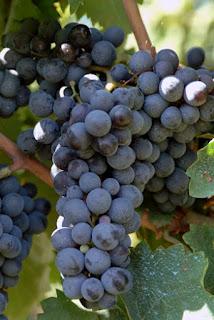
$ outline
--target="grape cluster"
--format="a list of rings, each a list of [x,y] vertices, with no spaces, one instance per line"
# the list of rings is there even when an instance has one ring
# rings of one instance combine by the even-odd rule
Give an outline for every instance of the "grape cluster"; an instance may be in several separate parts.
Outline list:
[[[3,39],[3,43],[5,47],[0,53],[0,117],[7,118],[11,116],[18,107],[29,105],[33,113],[38,116],[47,117],[53,112],[58,109],[58,104],[63,104],[65,111],[60,115],[63,121],[73,103],[66,100],[61,102],[61,97],[70,97],[73,93],[69,83],[73,81],[77,82],[83,75],[87,73],[90,66],[94,63],[100,66],[111,66],[116,57],[116,48],[124,41],[124,32],[118,27],[109,28],[102,33],[95,28],[89,28],[83,24],[71,23],[62,28],[57,20],[45,20],[39,23],[36,19],[30,18],[23,20],[19,31],[6,34]],[[29,85],[33,83],[35,80],[40,90],[38,93],[30,95]],[[26,152],[34,153],[34,145],[29,149],[29,144]],[[27,138],[29,141],[30,131],[28,131]],[[58,98],[55,105],[54,100]]]
[[[162,49],[154,58],[146,51],[141,50],[133,54],[128,65],[121,63],[113,65],[116,58],[116,48],[123,42],[124,33],[119,27],[110,27],[104,32],[73,22],[63,28],[55,21],[46,21],[39,24],[33,19],[28,19],[23,22],[20,32],[7,35],[4,40],[6,47],[11,48],[2,50],[2,82],[8,70],[15,69],[18,74],[21,86],[28,90],[27,86],[35,80],[39,87],[28,95],[29,107],[33,114],[41,118],[32,129],[22,132],[16,141],[20,149],[28,154],[38,153],[40,157],[52,159],[51,173],[55,189],[60,196],[56,208],[58,215],[57,228],[52,235],[52,245],[57,252],[56,264],[61,274],[65,295],[71,299],[79,299],[86,308],[97,309],[111,308],[116,302],[116,296],[130,290],[132,286],[132,276],[127,269],[130,261],[129,250],[131,243],[129,234],[138,230],[141,223],[140,215],[136,211],[142,204],[144,200],[152,198],[158,209],[166,213],[174,211],[177,206],[188,207],[192,206],[195,200],[188,193],[189,180],[185,171],[195,161],[196,155],[193,146],[194,139],[199,135],[212,129],[212,123],[214,119],[213,72],[203,66],[205,54],[201,48],[192,48],[187,53],[187,66],[180,66],[177,54],[172,49]],[[109,76],[112,80],[113,89],[107,91]],[[21,56],[11,67],[11,59],[17,55]],[[0,107],[0,116],[4,115]]]
[[[189,67],[179,67],[178,57],[174,51],[166,49],[159,52],[154,60],[147,52],[139,51],[130,58],[129,68],[122,66],[128,76],[132,73],[138,76],[136,86],[118,87],[111,92],[107,92],[98,76],[93,74],[83,75],[78,84],[79,94],[82,102],[73,106],[69,119],[63,123],[63,129],[53,149],[53,164],[51,171],[56,191],[61,196],[57,204],[58,219],[57,228],[52,236],[52,243],[57,252],[56,264],[62,276],[64,292],[71,299],[80,299],[85,307],[96,309],[111,308],[114,304],[116,295],[128,291],[132,285],[132,277],[126,269],[130,261],[129,254],[130,238],[128,234],[138,230],[141,219],[135,210],[143,203],[143,193],[151,195],[161,211],[166,213],[174,211],[177,206],[188,207],[192,206],[195,200],[188,193],[189,180],[185,171],[195,161],[196,155],[191,144],[196,136],[211,129],[213,118],[212,111],[214,107],[213,90],[213,74],[205,68],[196,70]],[[111,71],[117,81],[123,81],[129,77],[120,77],[121,65],[115,65]]]
[[[37,191],[36,186],[28,182],[22,186],[14,175],[0,180],[0,289],[0,319],[7,319],[3,316],[8,300],[6,289],[16,286],[22,266],[22,263],[29,253],[32,245],[32,238],[34,234],[38,234],[44,231],[47,225],[47,216],[50,210],[50,203],[46,199],[40,198],[33,199],[35,198]]]
[[[30,128],[20,133],[17,139],[17,145],[24,152],[30,155],[37,154],[41,160],[51,160],[51,145],[60,135],[60,129],[69,116],[72,108],[75,106],[75,91],[78,90],[77,84],[82,76],[89,73],[90,69],[94,64],[98,66],[105,67],[111,66],[116,58],[116,48],[124,41],[124,32],[118,27],[109,28],[103,33],[95,28],[89,28],[85,25],[74,23],[69,23],[62,29],[56,20],[49,20],[39,23],[36,19],[29,18],[23,21],[19,32],[7,34],[3,40],[5,47],[0,54],[0,117],[8,118],[20,107],[28,105],[33,114],[36,116],[44,118],[37,126],[34,131]],[[46,118],[52,114],[57,118],[56,122]],[[36,92],[31,92],[30,83],[37,87]],[[87,90],[93,90],[93,88],[84,88],[82,94]],[[95,84],[99,87],[103,87],[103,84]]]

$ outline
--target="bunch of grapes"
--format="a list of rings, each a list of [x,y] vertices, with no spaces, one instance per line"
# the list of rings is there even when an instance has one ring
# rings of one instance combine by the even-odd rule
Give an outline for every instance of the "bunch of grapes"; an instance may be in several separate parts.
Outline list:
[[[3,320],[7,318],[2,316],[8,301],[6,289],[16,286],[19,279],[19,274],[22,268],[22,263],[29,254],[32,244],[32,238],[34,234],[38,234],[44,231],[47,225],[47,216],[50,210],[50,203],[46,199],[40,198],[33,199],[35,198],[37,191],[36,186],[28,182],[22,186],[14,175],[0,180],[0,289],[0,319]]]
[[[93,309],[106,309],[115,305],[117,295],[127,292],[132,286],[132,276],[127,269],[130,262],[129,254],[131,243],[129,234],[138,230],[141,224],[140,216],[136,211],[142,204],[144,199],[152,197],[157,208],[165,213],[174,211],[178,206],[191,207],[195,200],[188,193],[189,179],[184,171],[195,161],[194,139],[199,135],[212,129],[212,121],[214,120],[213,73],[203,66],[205,54],[201,48],[191,48],[187,54],[187,67],[180,66],[177,54],[172,49],[162,49],[154,58],[146,51],[140,50],[131,56],[128,66],[122,63],[113,65],[116,58],[116,48],[123,42],[124,33],[119,27],[112,27],[103,32],[78,23],[71,23],[63,28],[55,21],[46,21],[39,24],[35,19],[28,19],[23,22],[20,32],[7,35],[4,40],[6,47],[1,53],[0,94],[3,99],[10,99],[18,107],[18,87],[23,89],[21,105],[28,104],[33,114],[41,118],[32,129],[22,132],[16,141],[20,149],[30,155],[39,152],[41,156],[52,160],[51,173],[55,189],[60,196],[56,208],[58,215],[57,228],[52,235],[52,245],[57,252],[56,264],[61,274],[65,295],[71,299],[79,299],[85,307]],[[7,75],[16,72],[20,84],[15,88],[14,76],[9,85],[3,85]],[[0,116],[6,117],[15,112],[4,104],[0,105]],[[37,80],[38,89],[30,93],[28,85]],[[14,95],[10,96],[5,95],[5,87],[9,89],[14,88]],[[113,89],[109,90],[109,77]]]

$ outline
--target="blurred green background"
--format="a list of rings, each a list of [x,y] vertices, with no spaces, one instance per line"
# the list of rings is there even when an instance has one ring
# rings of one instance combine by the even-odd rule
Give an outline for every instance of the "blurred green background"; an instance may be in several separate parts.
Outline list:
[[[157,50],[164,48],[172,48],[178,53],[182,63],[185,63],[185,52],[192,46],[202,46],[206,52],[206,65],[213,69],[214,61],[214,0],[146,0],[139,6],[144,21],[153,44]],[[48,15],[58,17],[62,25],[72,21],[80,21],[90,26],[94,25],[102,30],[111,24],[122,26],[127,32],[126,42],[118,51],[118,60],[125,60],[130,53],[137,49],[137,45],[124,13],[121,0],[103,0],[99,1],[91,0],[69,1],[72,7],[68,7],[68,1],[54,2],[50,0],[39,1],[23,0],[14,0],[8,1],[0,0],[0,33],[2,34],[9,30],[15,30],[21,19],[28,16],[42,18]],[[60,280],[54,264],[54,255],[49,240],[56,221],[56,214],[54,209],[57,198],[53,190],[28,173],[20,172],[17,174],[22,182],[29,181],[37,183],[40,196],[48,197],[52,203],[52,211],[49,217],[49,225],[47,233],[34,238],[33,248],[29,257],[25,262],[18,287],[9,290],[9,306],[7,314],[10,320],[29,320],[36,319],[36,315],[40,310],[39,303],[44,297],[53,296],[56,288],[60,287]],[[36,119],[32,116],[26,106],[20,110],[8,120],[0,120],[0,131],[4,133],[14,141],[20,131],[34,125]],[[0,162],[8,162],[8,158],[0,152]]]

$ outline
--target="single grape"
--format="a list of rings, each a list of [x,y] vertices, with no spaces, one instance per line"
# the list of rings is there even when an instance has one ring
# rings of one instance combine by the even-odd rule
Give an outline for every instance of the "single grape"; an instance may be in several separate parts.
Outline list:
[[[126,169],[131,166],[134,162],[136,157],[134,150],[128,146],[119,146],[116,153],[114,155],[107,157],[107,161],[110,166],[114,169],[121,170]]]
[[[156,60],[157,62],[161,61],[165,61],[169,62],[173,65],[174,71],[178,68],[179,63],[179,59],[175,51],[174,51],[170,49],[163,49],[159,51],[156,56]]]
[[[105,158],[98,154],[95,154],[94,156],[89,159],[88,159],[87,163],[89,167],[90,171],[98,175],[101,175],[105,173],[107,169],[107,166]]]
[[[176,159],[181,157],[185,154],[186,150],[186,144],[184,143],[180,143],[174,140],[170,140],[170,142],[169,142],[167,151],[171,156],[172,158]]]
[[[73,150],[67,147],[58,147],[53,154],[52,160],[55,165],[60,169],[62,170],[66,170],[71,161],[76,158],[76,152]]]
[[[14,98],[16,95],[20,87],[20,80],[17,71],[13,70],[5,70],[4,77],[0,87],[0,93],[6,98]]]
[[[114,81],[118,82],[122,81],[126,81],[130,79],[131,76],[126,65],[119,63],[121,64],[116,64],[112,67],[111,71],[111,75]]]
[[[111,127],[111,120],[109,116],[106,112],[99,110],[94,110],[96,111],[92,111],[86,116],[85,121],[86,130],[87,130],[90,135],[97,137],[101,137],[105,135],[110,131]]]
[[[143,195],[137,187],[133,185],[122,185],[120,188],[120,190],[118,196],[123,198],[127,198],[127,199],[131,200],[134,207],[135,208],[139,208],[143,201]]]
[[[78,56],[79,50],[72,45],[73,44],[67,43],[63,43],[59,45],[56,50],[57,50],[57,57],[61,59],[66,63],[70,63],[74,62],[77,56]]]
[[[84,256],[78,249],[74,248],[66,248],[59,251],[56,257],[56,265],[59,271],[65,276],[73,276],[77,275],[83,270],[84,266]]]
[[[89,47],[91,40],[91,34],[90,30],[86,25],[82,24],[78,24],[74,26],[73,26],[70,31],[68,37],[70,42],[74,47],[81,48],[85,48]]]
[[[128,126],[130,123],[131,125],[132,118],[132,114],[129,108],[124,105],[115,105],[111,110],[109,114],[111,118],[112,123],[114,127],[121,128]]]
[[[187,128],[180,132],[174,134],[173,136],[176,141],[180,143],[189,143],[193,140],[196,135],[196,130],[194,126],[192,125],[188,126]]]
[[[173,130],[177,129],[181,124],[182,122],[182,114],[180,111],[180,109],[174,106],[169,106],[171,107],[167,107],[163,112],[160,119],[161,121],[161,123],[165,128]]]
[[[198,107],[202,105],[206,102],[207,98],[207,88],[206,84],[201,81],[193,81],[186,86],[184,90],[184,100],[187,102],[185,103],[192,105],[190,106]]]
[[[101,181],[100,177],[96,174],[92,172],[87,172],[82,174],[79,181],[79,185],[82,191],[86,193],[88,193],[93,190],[101,187]]]
[[[105,178],[107,179],[103,180],[102,184],[102,188],[103,188],[109,192],[112,196],[116,195],[119,191],[120,189],[120,185],[118,181],[116,179],[112,178]]]
[[[105,40],[101,40],[101,41],[96,42],[91,52],[92,57],[94,62],[99,66],[111,66],[116,58],[116,51],[114,45],[110,42]]]
[[[97,215],[100,215],[106,213],[109,209],[111,205],[112,201],[110,193],[106,190],[101,188],[97,188],[89,192],[86,198],[86,202],[87,206],[91,212]]]
[[[183,67],[179,69],[178,69],[175,74],[175,76],[181,80],[184,84],[185,86],[191,82],[196,81],[198,80],[198,76],[196,70],[192,69],[194,68],[187,67]]]
[[[168,129],[162,126],[162,125],[159,121],[155,121],[152,126],[148,134],[149,139],[153,142],[159,144],[164,141],[165,141],[167,137],[171,136],[171,131]]]
[[[124,40],[125,36],[125,34],[123,30],[120,27],[114,26],[107,28],[103,34],[103,39],[107,41],[109,41],[116,47],[120,46]]]
[[[140,135],[142,131],[146,126],[145,121],[140,112],[138,111],[132,111],[132,118],[130,126],[129,124],[129,128],[130,130],[132,135]]]
[[[151,54],[146,51],[141,50],[133,54],[129,62],[129,66],[132,72],[135,73],[142,73],[151,70],[154,64],[153,58],[152,58]]]
[[[114,99],[112,94],[108,91],[103,89],[104,90],[99,90],[94,93],[95,94],[91,96],[90,103],[92,105],[92,109],[96,109],[105,111],[107,112],[111,110],[114,104]]]
[[[92,62],[92,58],[90,53],[86,52],[82,52],[77,58],[77,63],[80,67],[85,68],[87,68],[91,66]]]
[[[22,150],[24,153],[29,154],[35,154],[37,147],[37,142],[34,137],[33,133],[33,129],[27,129],[19,134],[17,138],[17,145],[21,151]]]
[[[39,25],[38,31],[38,35],[42,37],[47,41],[49,42],[53,41],[54,37],[56,32],[61,29],[60,25],[58,21],[54,19],[46,19],[42,21],[41,21]]]
[[[212,122],[214,118],[214,114],[213,110],[214,100],[213,96],[209,95],[206,103],[201,106],[200,109],[200,118],[201,120],[206,122],[207,123]],[[208,127],[208,124],[207,125]]]
[[[188,192],[183,193],[185,194],[178,194],[180,195],[171,193],[169,195],[169,200],[174,206],[178,206],[182,207],[187,202],[188,198]]]
[[[159,192],[164,188],[164,179],[157,176],[154,176],[153,178],[149,180],[148,184],[146,186],[146,190],[148,190],[148,191],[153,193],[154,191],[154,193]]]
[[[50,82],[55,83],[62,81],[65,77],[68,71],[67,68],[66,64],[62,60],[58,58],[55,58],[50,60],[44,65],[43,70],[43,75],[45,79],[46,80]]]
[[[70,126],[69,127],[66,134],[67,140],[71,146],[75,149],[80,150],[84,150],[88,148],[90,146],[91,142],[91,138],[88,132],[89,132],[87,125],[87,122],[84,122],[86,123],[80,122],[76,122],[78,123],[75,123]],[[86,121],[87,121],[87,117],[86,116]]]
[[[144,110],[150,117],[155,118],[160,118],[160,117],[162,113],[169,105],[169,103],[165,100],[162,98],[160,94],[156,93],[156,94],[149,95],[145,97],[144,108]]]
[[[121,266],[126,260],[129,254],[129,249],[121,245],[118,245],[117,247],[110,251],[110,253],[111,261],[112,265],[117,266]]]
[[[141,219],[140,215],[136,212],[134,212],[133,218],[125,223],[126,224],[123,224],[124,229],[125,227],[125,232],[128,234],[138,231],[138,230],[141,226]]]
[[[177,159],[176,164],[177,166],[186,171],[196,160],[197,159],[197,155],[196,152],[191,150],[187,149],[184,155]]]
[[[133,281],[131,273],[127,270],[117,267],[113,267],[109,269],[102,275],[101,280],[105,290],[109,293],[115,295],[121,294],[126,292],[130,290],[131,289],[133,285]]]
[[[36,78],[37,74],[36,65],[36,61],[29,57],[25,57],[27,58],[23,58],[18,61],[16,66],[16,70],[21,78],[22,78],[26,81],[33,82]]]
[[[169,191],[176,194],[181,194],[185,192],[188,188],[189,180],[187,176],[183,170],[179,168],[175,168],[174,172],[166,179],[166,186]]]
[[[10,259],[15,258],[21,253],[21,243],[19,239],[7,233],[3,233],[1,237],[0,247],[1,253],[3,256]]]
[[[94,149],[104,156],[109,157],[107,156],[111,156],[115,154],[118,148],[118,142],[117,138],[113,135],[109,133],[109,134],[106,135],[97,139],[94,145]]]
[[[68,166],[68,173],[71,178],[75,179],[79,179],[82,174],[88,172],[89,170],[88,164],[84,161],[80,159],[75,159],[71,161],[70,162]]]
[[[146,113],[144,111],[140,111],[140,115],[143,117],[144,121],[144,125],[141,131],[137,133],[139,134],[137,135],[143,135],[145,134],[151,129],[152,125],[152,120],[150,116]]]
[[[71,81],[78,83],[81,78],[86,74],[87,74],[87,70],[79,66],[74,63],[72,63],[68,68],[66,77],[65,77],[64,81],[67,86],[70,86]]]
[[[84,281],[81,287],[81,291],[82,295],[86,300],[90,302],[99,301],[104,294],[104,289],[102,284],[101,281],[96,278],[94,278],[92,277]]]
[[[74,186],[70,186],[67,191],[66,193],[66,197],[69,199],[83,199],[83,193],[79,186],[77,185],[72,185]]]
[[[146,160],[151,163],[153,163],[157,161],[160,155],[160,149],[158,145],[154,143],[152,145],[152,153]]]
[[[119,243],[119,240],[120,236],[117,229],[114,225],[115,224],[107,223],[98,223],[94,228],[92,232],[92,240],[95,246],[99,249],[106,251],[114,249]]]
[[[80,199],[71,199],[66,201],[63,207],[63,216],[68,219],[69,223],[74,225],[75,224],[81,222],[90,222],[90,213],[84,201]]]
[[[105,251],[96,248],[92,248],[88,250],[85,256],[85,266],[88,271],[92,274],[97,275],[99,275],[106,271],[111,265],[111,261],[109,253]]]
[[[199,47],[193,47],[187,51],[186,60],[187,58],[187,63],[190,67],[195,68],[196,68],[200,67],[203,63],[205,59],[205,53],[203,49]]]
[[[133,182],[135,175],[135,173],[132,167],[128,167],[127,169],[119,170],[114,170],[112,171],[112,175],[119,183],[123,185],[124,184],[129,184]]]
[[[47,199],[41,198],[36,198],[34,204],[35,210],[37,210],[45,214],[46,215],[48,215],[49,214],[51,209],[51,205],[50,203]],[[28,198],[28,207],[29,208],[29,203],[30,201],[28,196]],[[31,199],[31,208],[33,207],[33,204]],[[27,197],[24,197],[24,201],[26,198]],[[26,211],[25,208],[24,206],[24,211]],[[29,209],[27,211],[28,213]],[[31,211],[33,210],[30,210],[30,212]]]
[[[41,90],[31,93],[29,103],[29,107],[33,114],[34,114],[40,117],[44,117],[48,116],[52,113],[53,109],[54,100],[53,97],[49,94]]]
[[[117,139],[119,145],[130,145],[130,144],[132,140],[132,133],[130,129],[128,128],[118,129],[120,128],[114,128],[111,132]],[[143,122],[144,124],[144,119]]]
[[[15,217],[19,215],[23,211],[24,207],[24,200],[22,196],[17,193],[11,193],[6,195],[5,195],[2,200],[2,209],[4,213],[11,217]]]
[[[83,273],[81,273],[75,276],[65,277],[63,280],[63,291],[66,297],[67,297],[70,299],[80,299],[82,296],[81,291],[81,287],[83,283],[87,278]]]
[[[160,60],[155,63],[154,68],[155,73],[157,74],[160,79],[162,79],[166,77],[174,74],[174,68],[173,64],[169,61],[165,60]]]
[[[52,233],[51,237],[51,241],[53,248],[57,251],[59,251],[66,248],[73,248],[77,246],[77,244],[73,241],[72,236],[72,228],[68,227],[63,227],[59,229],[57,229]]]
[[[162,190],[153,194],[153,197],[156,202],[160,204],[167,202],[169,198],[169,193],[166,189],[162,189]]]
[[[54,178],[53,180],[54,184],[54,188],[56,192],[60,195],[65,195],[68,187],[69,187],[75,184],[75,183],[73,179],[69,177],[68,173],[64,171],[60,171]]]
[[[180,100],[183,94],[184,89],[184,85],[182,81],[176,77],[174,76],[168,76],[161,80],[159,87],[159,92],[162,97],[169,102],[175,102]]]
[[[137,160],[145,160],[149,158],[152,154],[153,148],[152,144],[148,139],[138,138],[132,142],[131,146],[135,152]]]
[[[125,223],[132,218],[134,214],[134,210],[133,201],[132,199],[123,197],[122,196],[118,198],[116,198],[114,199],[111,206],[108,214],[113,222],[121,224]]]
[[[37,122],[36,126],[34,127],[33,134],[36,141],[43,144],[49,144],[53,142],[57,137],[59,132],[59,128],[56,122],[48,118],[46,119],[42,119],[41,121]]]
[[[128,89],[128,88],[123,87],[121,88],[117,88],[113,91],[112,95],[113,94],[115,105],[121,105],[126,106],[132,109],[134,107],[135,101],[135,97],[133,95],[133,90]],[[143,94],[142,97],[144,97]]]
[[[188,125],[191,125],[195,123],[199,120],[200,116],[200,112],[198,108],[191,106],[187,104],[183,104],[179,109],[181,113],[183,122]]]
[[[75,105],[75,103],[73,99],[69,97],[65,96],[66,97],[58,98],[54,101],[53,107],[53,111],[59,120],[65,121],[69,118],[70,114],[70,113],[72,109]]]
[[[157,74],[153,72],[149,71],[143,73],[138,77],[137,84],[138,86],[143,93],[143,94],[148,95],[150,95],[156,93],[158,90],[159,82],[159,78]]]
[[[89,224],[82,222],[83,223],[78,223],[73,227],[71,232],[72,234],[72,238],[76,244],[83,245],[89,243],[91,240],[92,229],[89,225]]]
[[[168,176],[173,173],[175,167],[175,163],[173,159],[168,153],[164,152],[162,152],[159,158],[154,164],[156,175],[161,178],[167,177]]]

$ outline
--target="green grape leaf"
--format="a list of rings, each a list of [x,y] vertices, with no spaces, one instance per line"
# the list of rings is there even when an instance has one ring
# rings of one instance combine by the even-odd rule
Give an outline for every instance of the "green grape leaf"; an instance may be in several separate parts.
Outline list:
[[[134,320],[184,320],[206,319],[200,315],[208,314],[207,320],[213,319],[214,313],[214,297],[204,290],[203,283],[204,277],[209,261],[205,258],[203,253],[194,254],[190,252],[185,252],[185,247],[181,244],[172,246],[167,249],[160,248],[152,252],[147,245],[141,243],[132,251],[131,264],[129,269],[134,276],[134,289],[123,296],[130,318]],[[186,317],[191,314],[192,317]]]
[[[72,14],[76,13],[76,12],[80,6],[84,5],[84,0],[68,0],[68,4],[70,5],[70,13]]]
[[[54,4],[55,4],[56,1],[54,0],[32,0],[34,4],[38,7],[41,12],[44,12],[46,17],[57,18],[59,17],[59,15]]]
[[[205,255],[208,259],[209,263],[208,269],[204,279],[205,287],[210,293],[214,294],[214,276],[213,272],[214,268],[214,226],[213,226],[205,224],[203,225],[191,225],[190,227],[190,231],[183,236],[184,240],[193,250],[195,252],[203,251]]]
[[[12,0],[11,5],[7,23],[5,30],[5,34],[6,33],[10,31],[16,31],[19,29],[20,21],[28,17],[33,17],[39,19],[41,19],[44,13],[42,15],[42,13],[36,5],[30,0]]]
[[[9,32],[10,31],[16,31],[19,29],[20,21],[28,17],[33,17],[40,20],[48,17],[57,18],[58,18],[59,14],[57,13],[55,5],[54,6],[55,1],[53,0],[14,0],[11,2],[10,11],[8,17],[7,24],[5,29],[5,33]]]
[[[83,3],[80,5],[76,11],[76,15],[78,19],[85,15],[89,18],[90,18],[93,24],[98,23],[105,28],[106,28],[112,25],[117,25],[121,27],[122,27],[125,32],[131,32],[131,31],[128,20],[123,7],[123,3],[122,0],[107,0],[109,1],[103,0],[99,0],[98,4],[96,0],[84,1],[86,0],[80,2]],[[69,0],[70,4],[73,3],[73,7],[75,5],[76,1],[74,0]],[[142,3],[142,0],[140,0],[140,3]]]
[[[45,300],[41,302],[43,309],[44,313],[43,314],[39,314],[38,319],[39,320],[60,320],[58,319],[67,320],[97,320],[99,319],[96,313],[87,311],[81,309],[67,298],[65,296],[61,291],[57,290],[57,297],[52,297]]]
[[[201,149],[197,152],[197,160],[189,167],[187,171],[187,175],[190,177],[189,192],[191,196],[198,198],[203,198],[208,197],[214,195],[214,139],[207,144],[207,146]]]
[[[24,262],[19,282],[17,287],[8,290],[9,296],[9,302],[6,314],[10,320],[22,320],[27,318],[27,317],[38,304],[40,300],[44,298],[44,294],[49,288],[49,280],[50,268],[49,264],[53,259],[53,254],[50,242],[47,235],[43,233],[43,234],[34,237],[33,244],[30,255]]]
[[[73,14],[77,12],[77,15],[79,18],[86,14],[90,19],[91,17],[92,22],[98,22],[102,25],[106,27],[107,26],[118,24],[125,29],[129,27],[124,23],[128,24],[127,23],[126,17],[124,12],[122,0],[116,0],[118,1],[110,0],[108,2],[108,3],[104,0],[100,0],[99,2],[99,6],[97,6],[97,2],[94,0],[87,1],[85,0],[68,0],[68,4],[70,5],[70,13]],[[144,0],[137,0],[137,3],[142,4]],[[108,8],[108,13],[110,9],[111,11],[111,15],[108,14],[106,10],[107,6]]]

